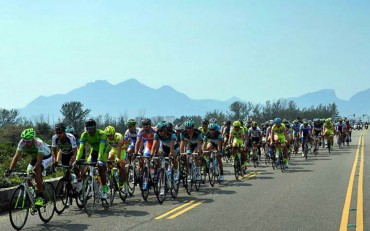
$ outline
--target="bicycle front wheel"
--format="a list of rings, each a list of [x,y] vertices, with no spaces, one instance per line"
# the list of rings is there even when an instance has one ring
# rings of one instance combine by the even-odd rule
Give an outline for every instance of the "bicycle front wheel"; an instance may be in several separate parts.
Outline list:
[[[162,204],[166,197],[167,190],[166,187],[166,177],[165,172],[163,168],[161,168],[158,173],[157,178],[157,183],[156,181],[157,187],[158,192],[156,193],[157,199],[157,201],[161,204]]]
[[[38,207],[37,209],[41,220],[46,223],[50,221],[54,214],[55,208],[55,190],[53,184],[49,182],[47,182],[43,184],[44,189],[44,193],[43,191],[44,199],[44,204],[42,207]]]
[[[10,203],[9,214],[11,224],[14,229],[19,230],[23,228],[27,220],[29,212],[29,208],[31,207],[31,202],[26,191],[25,186],[21,185],[20,184],[15,190],[12,195]]]
[[[96,203],[98,199],[98,182],[94,181],[91,176],[88,176],[87,179],[84,180],[83,185],[83,200],[84,210],[88,216],[91,216],[92,214],[96,209]]]
[[[68,182],[65,178],[61,178],[58,182],[55,190],[56,198],[56,202],[55,211],[60,215],[65,209],[69,198],[68,197],[68,185],[67,187]]]
[[[128,192],[130,196],[133,196],[135,191],[136,181],[136,172],[134,168],[134,165],[130,165],[129,167],[128,174]]]

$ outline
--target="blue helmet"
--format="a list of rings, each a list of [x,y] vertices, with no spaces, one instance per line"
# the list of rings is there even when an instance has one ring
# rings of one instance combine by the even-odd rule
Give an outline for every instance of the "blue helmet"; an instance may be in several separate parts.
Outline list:
[[[217,124],[215,123],[210,123],[208,126],[209,129],[211,130],[215,130],[217,128]]]
[[[278,117],[274,119],[274,123],[277,124],[281,124],[282,120],[282,119]]]

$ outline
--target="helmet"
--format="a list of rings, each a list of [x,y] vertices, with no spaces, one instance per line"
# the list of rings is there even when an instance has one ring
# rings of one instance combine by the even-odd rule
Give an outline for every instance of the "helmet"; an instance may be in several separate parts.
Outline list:
[[[305,119],[304,118],[303,123],[304,125],[308,125],[308,121]]]
[[[217,119],[215,118],[211,118],[209,121],[209,123],[217,123]]]
[[[167,123],[167,128],[169,131],[173,130],[173,124],[170,122]]]
[[[60,131],[64,132],[66,129],[66,127],[64,123],[58,123],[55,125],[55,129],[56,133],[57,131],[61,132]]]
[[[251,123],[252,121],[252,117],[251,119],[250,117],[246,119],[247,124],[248,123]]]
[[[255,127],[253,128],[257,127],[257,122],[255,121],[252,122],[252,127]]]
[[[143,118],[141,122],[142,126],[147,126],[152,124],[150,119],[146,118],[144,118],[144,120]]]
[[[230,126],[232,122],[229,120],[227,122],[226,120],[226,125]]]
[[[243,120],[239,119],[240,125],[240,126],[244,126],[243,123],[244,125]]]
[[[184,122],[185,129],[186,128],[190,128],[194,127],[194,121],[192,120],[188,120]]]
[[[136,120],[132,119],[130,119],[127,121],[127,125],[130,126],[136,126]]]
[[[331,118],[329,118],[325,119],[326,124],[327,123],[330,123],[331,122]]]
[[[342,122],[344,120],[341,118],[339,118],[339,122]]]
[[[162,130],[166,128],[167,127],[167,123],[164,121],[160,121],[162,122],[158,122],[158,125],[157,123],[156,127],[158,130]]]
[[[94,119],[90,119],[85,122],[85,127],[96,127],[96,121]]]
[[[108,135],[114,135],[115,133],[115,128],[112,126],[107,126],[104,130],[104,132]]]
[[[178,131],[182,131],[184,128],[185,127],[181,124],[177,124],[175,127],[175,130]]]
[[[209,121],[208,120],[204,118],[203,120],[202,118],[201,124],[204,125],[208,125],[209,123]]]
[[[288,120],[284,118],[282,121],[282,123],[286,124],[287,122],[288,124]]]
[[[66,127],[65,131],[68,133],[74,133],[75,130],[74,129],[72,125],[70,125]]]
[[[274,123],[277,124],[281,124],[282,121],[281,118],[278,117],[274,119]]]
[[[217,128],[217,124],[215,123],[210,123],[208,126],[209,129],[211,130],[215,130]]]
[[[298,124],[298,120],[296,118],[294,121],[293,119],[293,124],[296,124],[294,125]]]
[[[23,131],[21,134],[21,138],[25,140],[27,140],[34,139],[36,135],[36,134],[33,128],[28,128],[24,130]]]
[[[237,120],[233,122],[233,127],[240,127],[241,125],[240,121]]]

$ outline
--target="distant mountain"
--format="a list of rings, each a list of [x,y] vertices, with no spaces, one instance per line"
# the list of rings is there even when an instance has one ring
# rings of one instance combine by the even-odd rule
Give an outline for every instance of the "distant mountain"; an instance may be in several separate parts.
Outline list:
[[[128,117],[145,116],[149,117],[158,116],[172,116],[179,117],[185,115],[205,115],[206,112],[211,112],[215,110],[226,112],[231,104],[240,99],[233,97],[226,101],[212,100],[213,99],[196,100],[192,99],[169,86],[163,86],[157,89],[151,88],[134,79],[130,79],[115,85],[113,85],[106,81],[100,80],[93,82],[64,94],[58,94],[46,97],[41,96],[32,101],[25,107],[20,110],[21,115],[30,118],[41,115],[46,116],[53,120],[57,120],[61,115],[60,110],[63,103],[74,101],[78,101],[83,103],[85,109],[88,108],[92,110],[90,115],[95,116],[109,114],[114,117],[121,115],[127,115]],[[369,107],[364,103],[369,101],[370,97],[370,89],[358,93],[351,97],[348,101],[340,99],[336,96],[335,91],[330,89],[326,89],[311,93],[308,93],[298,97],[289,98],[288,100],[293,100],[300,108],[307,107],[316,106],[320,104],[325,105],[332,103],[336,104],[342,116],[347,116],[356,114],[357,117],[370,112]]]
[[[334,90],[330,89],[325,89],[312,93],[308,93],[298,97],[289,98],[289,100],[293,100],[300,108],[307,107],[316,106],[320,104],[324,105],[328,105],[330,103],[335,103],[338,107],[341,116],[349,117],[354,115],[352,114],[357,114],[356,117],[361,117],[365,114],[370,114],[370,108],[366,104],[370,98],[370,89],[360,92],[352,96],[349,100],[345,100],[339,99],[336,95]]]
[[[41,96],[35,99],[24,108],[20,109],[20,113],[24,116],[28,117],[37,116],[41,114],[51,116],[56,120],[61,115],[60,110],[63,103],[74,101],[78,101],[84,104],[84,108],[88,108],[92,110],[90,114],[92,116],[104,115],[108,113],[112,116],[126,115],[132,117],[143,115],[148,117],[159,116],[173,116],[178,117],[184,115],[203,115],[207,112],[217,110],[227,112],[231,103],[238,99],[236,97],[226,101],[211,100],[197,100],[191,99],[184,94],[177,91],[169,86],[165,86],[155,89],[146,86],[134,79],[130,79],[113,86],[108,81],[101,80],[86,84],[85,86],[75,89],[65,94],[58,94],[47,97]]]

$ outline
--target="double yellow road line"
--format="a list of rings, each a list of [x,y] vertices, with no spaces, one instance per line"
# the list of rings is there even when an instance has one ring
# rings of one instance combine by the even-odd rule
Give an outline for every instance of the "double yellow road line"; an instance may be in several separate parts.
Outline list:
[[[197,202],[194,200],[192,200],[188,202],[169,211],[155,218],[157,220],[159,220],[163,218],[167,217],[167,219],[173,219],[196,207],[205,202],[203,201]]]
[[[364,231],[363,210],[363,190],[364,168],[364,136],[365,132],[361,134],[358,144],[358,147],[356,152],[356,156],[353,165],[347,190],[347,192],[343,209],[341,222],[339,231],[346,231],[350,227],[356,226],[356,231]],[[357,196],[356,219],[356,224],[348,224],[352,196],[355,178],[356,173],[359,160],[360,157],[360,162],[358,174]]]

